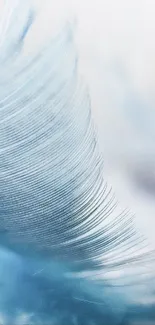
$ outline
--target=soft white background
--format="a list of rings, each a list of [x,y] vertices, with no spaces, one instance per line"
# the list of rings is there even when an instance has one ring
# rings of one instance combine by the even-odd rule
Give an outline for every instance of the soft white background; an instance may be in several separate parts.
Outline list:
[[[44,42],[43,31],[47,36],[54,31],[54,26],[59,22],[63,23],[63,18],[70,14],[76,17],[77,24],[76,33],[76,37],[80,58],[80,68],[89,85],[92,99],[92,109],[98,129],[98,134],[105,161],[105,174],[109,181],[113,186],[119,199],[123,205],[129,206],[136,214],[137,224],[149,238],[154,248],[155,246],[155,237],[154,233],[155,225],[155,191],[151,194],[142,190],[134,180],[133,171],[141,168],[141,163],[145,174],[149,173],[155,180],[155,166],[154,162],[155,154],[155,37],[155,4],[154,0],[72,0],[64,1],[60,0],[56,2],[47,0],[40,4],[42,25],[35,30],[41,34]],[[39,5],[39,0],[34,1]]]

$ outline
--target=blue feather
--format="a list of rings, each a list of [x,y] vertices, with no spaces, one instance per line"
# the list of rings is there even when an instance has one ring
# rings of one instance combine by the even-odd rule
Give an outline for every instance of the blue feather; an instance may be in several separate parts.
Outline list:
[[[144,319],[151,320],[155,317],[152,305],[142,310],[138,303],[137,293],[132,281],[138,279],[144,285],[144,281],[134,275],[128,277],[128,286],[120,274],[120,284],[113,284],[106,274],[132,268],[136,270],[141,264],[145,264],[153,257],[153,253],[145,253],[146,241],[135,228],[133,215],[120,207],[111,189],[104,180],[103,163],[98,147],[94,124],[91,115],[91,102],[87,88],[78,73],[78,58],[74,41],[74,33],[71,24],[67,23],[61,33],[51,40],[34,56],[21,59],[23,42],[26,35],[33,22],[30,18],[29,12],[24,12],[25,22],[14,29],[20,31],[14,44],[11,31],[3,45],[5,50],[2,54],[0,64],[0,226],[0,243],[2,247],[0,254],[0,276],[1,280],[0,303],[1,318],[4,324],[88,324],[104,325],[125,324]],[[14,55],[17,39],[20,43],[20,50]],[[20,11],[25,10],[20,1]],[[133,294],[136,300],[134,304]]]

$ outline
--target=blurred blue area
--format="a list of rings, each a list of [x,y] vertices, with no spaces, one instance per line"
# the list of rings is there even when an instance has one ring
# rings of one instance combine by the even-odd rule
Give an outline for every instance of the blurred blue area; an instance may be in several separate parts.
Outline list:
[[[105,324],[112,325],[119,324],[123,325],[130,324],[152,324],[155,316],[155,303],[141,304],[133,303],[124,305],[122,293],[129,289],[124,287],[122,291],[118,288],[114,289],[106,283],[102,290],[97,282],[89,280],[64,276],[64,269],[62,265],[40,260],[32,260],[24,259],[17,255],[1,248],[0,251],[0,276],[1,280],[0,285],[0,318],[3,324],[18,324],[22,325],[31,324],[54,324],[58,325],[65,324],[91,324],[100,325]],[[113,301],[112,305],[108,305],[110,300]]]

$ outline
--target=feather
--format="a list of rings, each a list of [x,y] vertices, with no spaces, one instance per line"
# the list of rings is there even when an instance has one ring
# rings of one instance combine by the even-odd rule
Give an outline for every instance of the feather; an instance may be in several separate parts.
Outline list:
[[[24,40],[33,22],[31,6],[25,7],[21,1],[13,14],[21,13],[22,21],[11,20],[10,26],[7,30],[7,36],[4,40],[0,57],[0,211],[0,244],[6,249],[1,252],[1,270],[7,269],[8,273],[2,272],[3,289],[0,296],[3,322],[7,324],[11,322],[23,324],[29,323],[60,324],[119,324],[127,308],[131,319],[134,313],[130,311],[132,300],[130,292],[133,280],[137,279],[144,284],[147,280],[139,276],[133,270],[144,266],[154,258],[154,252],[148,252],[147,242],[135,227],[132,212],[123,209],[116,199],[111,188],[107,184],[104,177],[103,160],[99,150],[95,128],[91,115],[91,102],[88,90],[78,72],[78,57],[74,40],[74,30],[72,24],[67,22],[62,31],[43,46],[39,53],[22,58]],[[115,286],[111,281],[110,272],[114,274]],[[122,269],[128,274],[125,279],[121,276]],[[115,274],[120,274],[118,284]],[[127,324],[124,319],[122,324]],[[12,290],[8,286],[10,282]],[[124,290],[125,286],[130,288]]]

